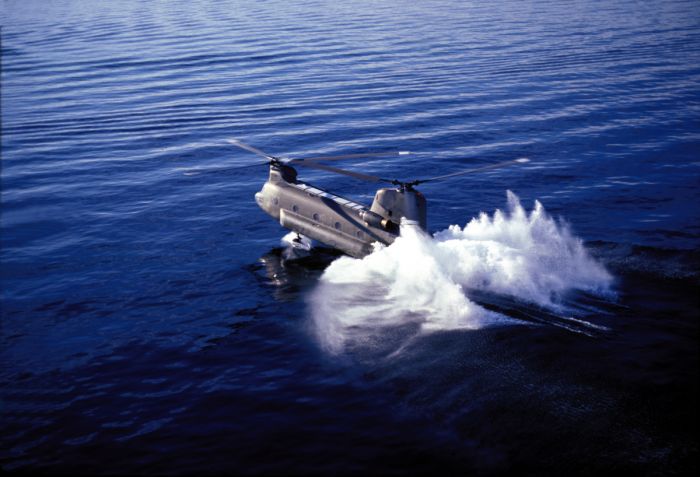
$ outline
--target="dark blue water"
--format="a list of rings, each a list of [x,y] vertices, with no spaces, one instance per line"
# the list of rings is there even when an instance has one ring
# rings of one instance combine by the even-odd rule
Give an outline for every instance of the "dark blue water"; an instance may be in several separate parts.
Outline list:
[[[697,469],[697,438],[700,197],[700,5],[695,1],[519,2],[397,1],[383,2],[137,2],[6,1],[2,5],[2,312],[0,350],[0,466],[3,470],[78,473],[185,473],[288,474],[457,472],[490,474],[516,470],[536,474],[588,473],[605,470],[646,474],[680,474]],[[410,179],[526,156],[532,161],[525,166],[420,186],[429,203],[429,228],[434,232],[506,206],[506,189],[517,194],[528,211],[538,198],[552,217],[561,217],[615,281],[605,294],[580,291],[573,276],[559,306],[544,307],[503,295],[464,290],[472,302],[509,320],[490,326],[417,331],[410,323],[331,353],[318,333],[313,299],[324,270],[337,256],[322,248],[301,261],[284,261],[280,241],[285,231],[257,207],[252,197],[266,179],[266,168],[221,169],[256,162],[256,158],[225,143],[234,136],[276,155],[300,156],[406,149],[414,155],[346,165],[368,173]],[[372,185],[320,172],[300,171],[302,179],[367,204],[375,192]]]

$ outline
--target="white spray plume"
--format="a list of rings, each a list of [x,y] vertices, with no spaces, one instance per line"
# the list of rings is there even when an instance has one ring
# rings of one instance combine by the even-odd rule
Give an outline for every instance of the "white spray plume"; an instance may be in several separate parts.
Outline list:
[[[511,321],[506,317],[490,312],[468,299],[469,290],[480,290],[509,296],[545,307],[557,307],[557,302],[567,290],[578,289],[594,293],[607,293],[612,281],[611,275],[588,255],[580,239],[574,237],[565,225],[559,224],[546,213],[540,202],[536,201],[534,209],[527,215],[516,195],[508,191],[508,215],[498,210],[491,216],[484,213],[473,219],[463,228],[453,225],[431,237],[415,227],[402,227],[401,235],[388,247],[376,245],[373,253],[362,259],[341,257],[327,268],[311,296],[311,310],[316,332],[323,346],[334,354],[349,346],[366,345],[377,341],[390,330],[412,325],[422,331],[457,329],[475,329],[497,322]]]

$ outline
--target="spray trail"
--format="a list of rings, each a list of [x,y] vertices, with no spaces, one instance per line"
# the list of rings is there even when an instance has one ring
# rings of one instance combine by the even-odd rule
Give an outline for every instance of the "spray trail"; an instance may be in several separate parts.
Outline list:
[[[334,354],[348,347],[369,346],[395,338],[400,341],[421,332],[435,330],[472,329],[512,320],[502,315],[489,311],[468,299],[469,291],[476,290],[505,295],[543,307],[556,309],[563,294],[574,288],[597,294],[608,294],[612,276],[587,253],[580,239],[573,236],[565,225],[560,224],[550,217],[538,201],[528,215],[515,195],[508,190],[508,214],[498,210],[491,216],[484,213],[473,219],[463,228],[453,225],[432,237],[413,227],[402,228],[400,237],[388,247],[377,245],[375,251],[361,260],[342,256],[327,268],[311,296],[311,310],[316,332],[323,346]]]

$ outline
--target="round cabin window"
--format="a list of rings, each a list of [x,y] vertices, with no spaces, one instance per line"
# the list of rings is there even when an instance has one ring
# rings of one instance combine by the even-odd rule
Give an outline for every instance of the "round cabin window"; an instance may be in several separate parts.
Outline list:
[[[319,221],[319,215],[316,213],[313,214],[313,218],[315,221]]]
[[[341,225],[340,222],[335,222],[334,227],[335,225],[335,229],[339,230],[341,229]]]
[[[295,205],[292,206],[292,211],[294,212],[298,212],[298,207]]]

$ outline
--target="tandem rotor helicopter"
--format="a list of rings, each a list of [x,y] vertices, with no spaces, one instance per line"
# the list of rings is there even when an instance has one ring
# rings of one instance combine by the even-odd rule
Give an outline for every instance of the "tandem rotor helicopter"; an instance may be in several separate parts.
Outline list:
[[[305,237],[318,241],[354,257],[361,258],[371,253],[375,241],[389,246],[399,235],[401,226],[418,227],[427,232],[427,203],[425,198],[415,187],[423,183],[442,180],[465,174],[494,169],[515,164],[530,162],[526,157],[463,170],[448,174],[405,182],[346,170],[326,165],[320,162],[372,157],[406,155],[411,153],[404,151],[354,154],[296,159],[285,159],[273,156],[233,138],[230,143],[264,158],[269,165],[269,177],[260,191],[255,194],[257,204],[284,227],[297,234],[293,246],[300,248],[308,247],[309,241]],[[296,170],[293,165],[323,170],[375,183],[388,183],[392,186],[378,189],[370,208],[298,180]]]

